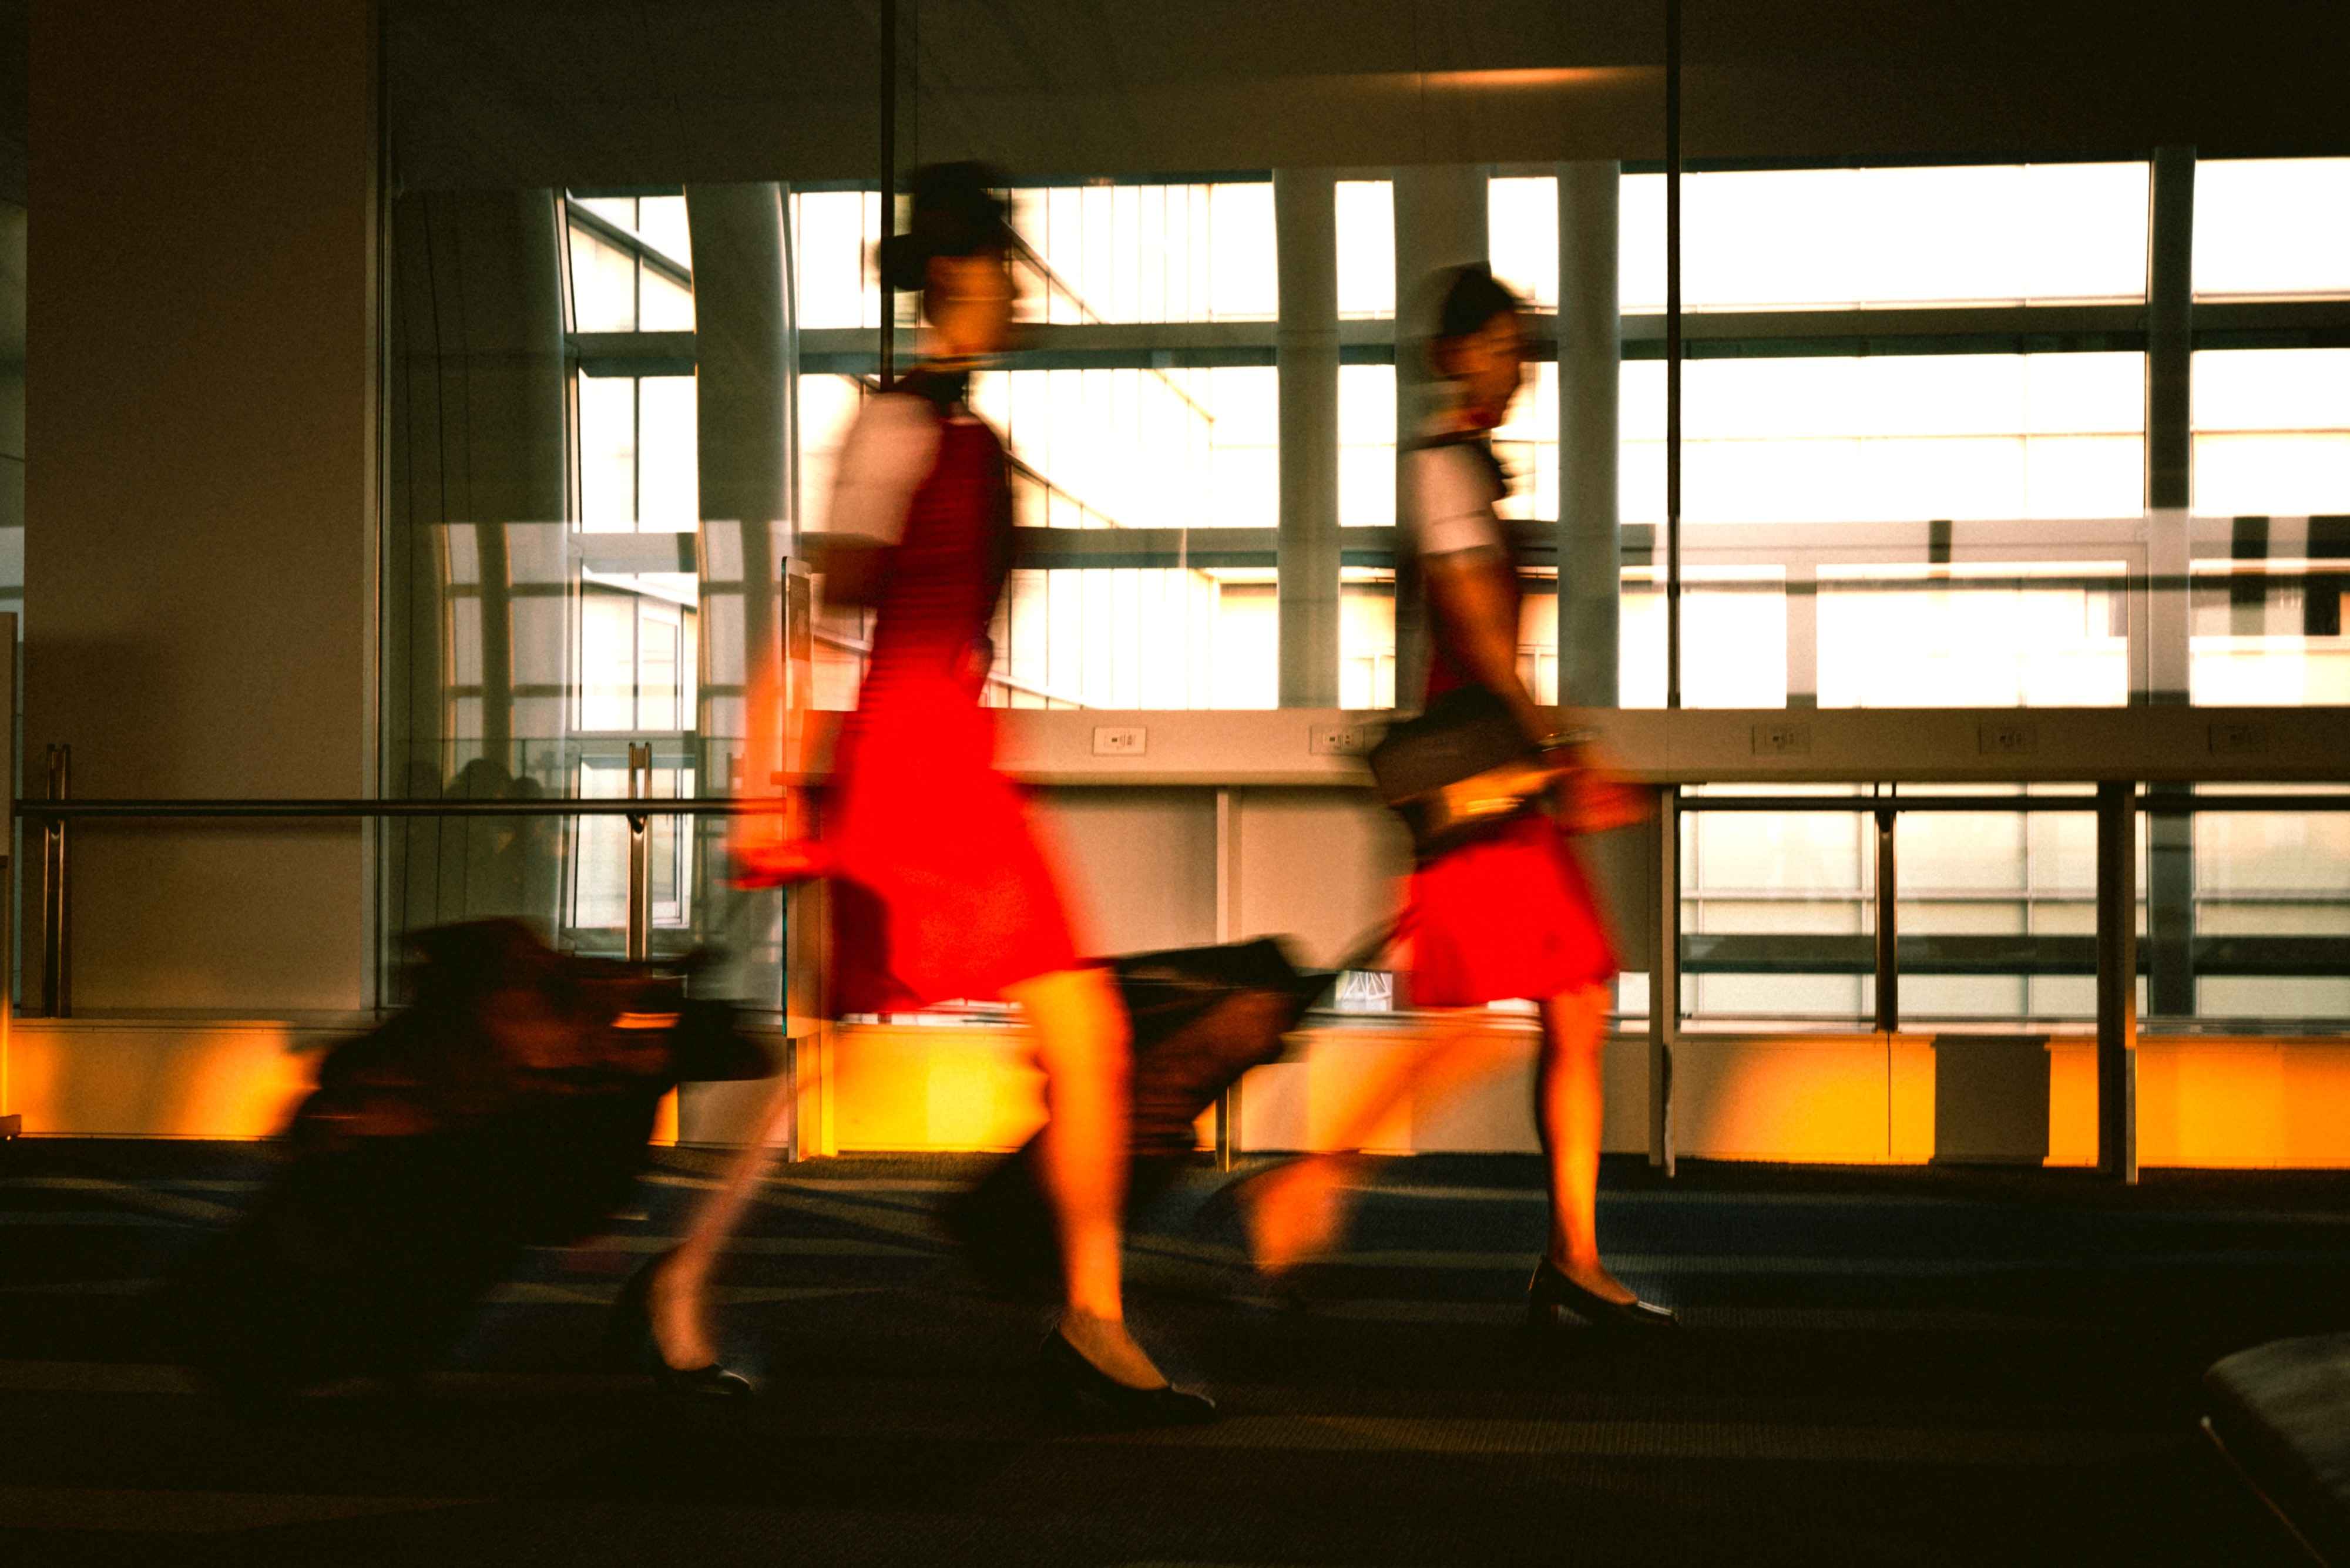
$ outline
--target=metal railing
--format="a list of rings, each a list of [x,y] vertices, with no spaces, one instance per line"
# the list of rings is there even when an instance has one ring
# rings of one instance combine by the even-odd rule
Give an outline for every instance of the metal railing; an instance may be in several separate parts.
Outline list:
[[[1902,1029],[1898,818],[1909,814],[2094,814],[2096,819],[2094,966],[2096,981],[2099,1168],[2127,1180],[2136,1178],[2135,1093],[2138,972],[2137,817],[2227,812],[2350,813],[2350,794],[2303,794],[2241,790],[2199,794],[2100,781],[2089,794],[1997,795],[1944,793],[1878,784],[1863,794],[1693,793],[1679,784],[1663,789],[1654,843],[1662,921],[1651,980],[1652,1158],[1670,1167],[1670,1054],[1681,1032],[1680,976],[1712,969],[1683,929],[1679,838],[1682,814],[1836,814],[1867,815],[1875,826],[1874,929],[1866,961],[1876,981],[1872,1031],[1888,1035]],[[650,826],[651,817],[731,817],[775,810],[767,799],[651,796],[652,750],[631,744],[626,798],[486,799],[244,798],[241,799],[72,799],[70,748],[51,746],[46,765],[47,797],[16,803],[18,811],[42,836],[37,905],[45,914],[41,971],[47,1015],[72,1014],[71,825],[78,821],[174,820],[317,820],[623,817],[629,827],[625,940],[630,958],[650,955],[652,900]],[[1842,968],[1839,955],[1806,949],[1809,957]],[[1840,950],[1864,939],[1834,938]]]
[[[652,817],[727,817],[775,811],[770,800],[702,797],[665,798],[650,794],[652,760],[650,743],[629,746],[629,794],[624,798],[500,799],[237,798],[223,799],[70,798],[70,746],[48,747],[46,798],[18,801],[16,809],[41,836],[37,906],[42,911],[42,1006],[26,1015],[71,1018],[73,970],[70,826],[76,821],[232,820],[262,821],[624,817],[629,829],[624,947],[629,959],[650,957],[652,910],[650,821]]]
[[[2095,963],[2099,1169],[2126,1181],[2137,1180],[2136,1092],[2138,971],[2137,816],[2191,815],[2210,812],[2350,812],[2350,794],[2288,794],[2241,790],[2199,794],[2148,789],[2130,783],[2099,782],[2094,794],[1996,795],[1922,793],[1904,794],[1889,784],[1865,795],[1690,794],[1678,787],[1666,790],[1659,828],[1672,843],[1662,862],[1674,872],[1659,890],[1667,909],[1659,972],[1651,981],[1652,1080],[1670,1084],[1670,1050],[1679,1036],[1679,983],[1689,943],[1681,926],[1678,863],[1679,816],[1683,813],[1832,813],[1872,815],[1876,831],[1873,961],[1875,1032],[1890,1035],[1901,1028],[1897,821],[1900,813],[2094,813],[2096,816]],[[1652,1116],[1651,1158],[1669,1168],[1673,1160],[1668,1120]]]

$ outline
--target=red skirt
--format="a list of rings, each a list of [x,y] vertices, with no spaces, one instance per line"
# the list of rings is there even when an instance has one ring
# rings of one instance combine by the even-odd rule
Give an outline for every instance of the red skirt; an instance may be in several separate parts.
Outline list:
[[[1610,981],[1617,971],[1617,959],[1584,868],[1569,837],[1544,813],[1525,813],[1418,867],[1410,878],[1405,931],[1411,947],[1410,1002],[1420,1007],[1475,1006],[1500,1000],[1540,1000]]]
[[[842,1013],[897,1011],[956,1000],[995,1000],[1016,982],[1077,966],[1078,950],[1055,876],[1018,787],[993,767],[994,716],[954,685],[899,691],[851,718],[843,733],[824,837],[832,860],[834,1008]]]

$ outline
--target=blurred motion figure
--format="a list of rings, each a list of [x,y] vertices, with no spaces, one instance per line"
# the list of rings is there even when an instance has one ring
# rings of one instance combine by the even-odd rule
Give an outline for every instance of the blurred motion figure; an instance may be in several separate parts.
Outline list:
[[[1131,1114],[1129,1024],[1110,971],[1082,961],[1058,884],[1017,786],[994,767],[995,716],[981,701],[993,656],[988,629],[1011,569],[1014,536],[1003,442],[968,404],[972,370],[1010,344],[1015,288],[1007,260],[1014,245],[996,173],[973,162],[928,166],[912,175],[910,228],[883,241],[878,262],[891,288],[920,294],[928,327],[924,362],[863,407],[842,448],[827,529],[809,541],[827,602],[876,610],[867,675],[838,743],[820,858],[832,881],[835,1010],[847,1013],[899,1011],[956,999],[1013,1001],[1025,1014],[1045,1078],[1049,1121],[1035,1147],[1035,1171],[1055,1218],[1063,1313],[1039,1355],[1039,1386],[1073,1410],[1134,1425],[1209,1419],[1211,1402],[1172,1386],[1126,1329],[1119,1251]],[[666,1283],[665,1349],[698,1355],[701,1278],[687,1268],[716,1251],[691,1240]],[[812,869],[804,843],[771,846],[778,880]],[[709,1231],[731,1222],[736,1204],[713,1202]],[[749,854],[745,874],[756,879],[762,857]]]
[[[1557,774],[1551,793],[1423,855],[1412,876],[1399,930],[1410,945],[1409,994],[1415,1007],[1446,1011],[1430,1039],[1365,1094],[1332,1139],[1333,1151],[1277,1168],[1236,1189],[1257,1266],[1278,1274],[1335,1242],[1350,1158],[1407,1094],[1430,1089],[1471,1069],[1495,1042],[1490,1002],[1531,999],[1541,1021],[1534,1111],[1545,1159],[1551,1234],[1529,1287],[1529,1321],[1546,1326],[1565,1308],[1599,1327],[1670,1326],[1674,1315],[1637,1297],[1601,1262],[1596,1222],[1604,1028],[1617,960],[1588,878],[1567,836],[1569,827],[1621,821],[1639,806],[1592,768],[1578,738],[1556,735],[1517,673],[1522,588],[1517,546],[1496,508],[1510,484],[1489,440],[1523,384],[1528,358],[1522,302],[1482,264],[1438,275],[1436,322],[1426,359],[1444,395],[1406,459],[1401,478],[1407,561],[1400,580],[1417,578],[1430,613],[1432,649],[1425,696],[1430,710],[1449,696],[1480,691],[1514,720],[1523,747]]]
[[[604,1230],[644,1168],[658,1102],[681,1081],[755,1078],[774,1071],[765,1051],[738,1029],[733,1008],[684,995],[691,963],[627,963],[556,953],[518,921],[494,919],[418,933],[412,1004],[377,1029],[330,1050],[286,1132],[286,1168],[242,1224],[205,1244],[164,1289],[164,1329],[187,1364],[236,1402],[265,1407],[305,1386],[358,1374],[410,1383],[451,1348],[486,1291],[506,1276],[526,1246],[571,1244]]]

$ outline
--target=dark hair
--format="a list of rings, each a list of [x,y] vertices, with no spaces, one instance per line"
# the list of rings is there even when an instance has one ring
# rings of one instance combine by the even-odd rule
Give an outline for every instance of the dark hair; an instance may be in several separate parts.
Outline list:
[[[1503,314],[1523,312],[1525,302],[1506,285],[1495,278],[1488,264],[1471,263],[1440,271],[1427,284],[1424,296],[1434,298],[1433,331],[1422,355],[1430,373],[1443,376],[1443,348],[1449,343],[1476,334]]]
[[[876,254],[881,279],[893,290],[919,293],[926,286],[931,261],[939,258],[1003,254],[1011,247],[1006,205],[996,191],[1003,182],[1002,175],[990,166],[974,161],[927,165],[914,171],[910,181],[911,210],[908,231],[885,237]]]

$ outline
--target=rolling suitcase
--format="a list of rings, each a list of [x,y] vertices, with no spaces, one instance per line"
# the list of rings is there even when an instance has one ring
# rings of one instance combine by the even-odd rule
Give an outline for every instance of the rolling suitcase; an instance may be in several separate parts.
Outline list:
[[[1129,1222],[1168,1190],[1196,1151],[1196,1119],[1249,1069],[1278,1058],[1290,1031],[1335,982],[1340,971],[1300,971],[1278,939],[1266,938],[1241,943],[1140,954],[1107,961],[1132,1020],[1132,1102],[1126,1210]],[[945,1227],[986,1283],[1010,1293],[1048,1292],[1058,1285],[1059,1249],[1051,1214],[1037,1180],[1038,1137],[994,1165],[974,1187],[949,1201],[941,1214]],[[1373,961],[1388,940],[1385,931],[1341,965],[1350,969]]]
[[[333,1048],[284,1136],[290,1158],[248,1216],[200,1249],[163,1288],[161,1327],[184,1364],[235,1402],[264,1407],[304,1386],[356,1374],[409,1380],[452,1347],[483,1298],[532,1245],[569,1244],[602,1229],[643,1170],[658,1102],[681,1081],[764,1076],[774,1070],[764,1049],[737,1028],[732,1008],[684,996],[685,964],[621,963],[555,953],[516,922],[484,921],[421,934],[415,1004],[374,1031]]]

